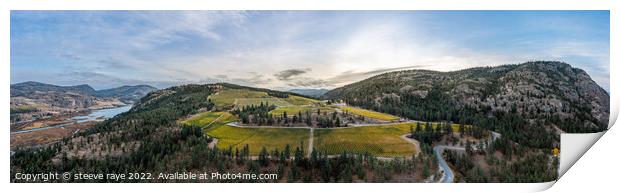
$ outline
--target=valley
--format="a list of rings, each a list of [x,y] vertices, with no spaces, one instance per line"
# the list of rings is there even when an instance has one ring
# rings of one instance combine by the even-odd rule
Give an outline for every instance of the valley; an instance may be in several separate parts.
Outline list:
[[[35,147],[43,144],[52,143],[69,136],[83,129],[87,129],[93,126],[98,122],[111,118],[121,113],[128,111],[131,107],[131,105],[122,106],[114,108],[102,109],[92,111],[87,114],[84,112],[76,114],[72,116],[64,116],[47,119],[32,121],[19,129],[11,132],[11,149],[16,148]]]
[[[580,98],[570,99],[556,92],[552,95],[537,95],[532,92],[559,89],[552,86],[534,86],[535,90],[514,92],[513,88],[521,88],[533,82],[521,82],[501,77],[528,68],[559,68],[566,72],[580,72],[553,61],[450,72],[450,76],[428,79],[433,81],[422,84],[425,80],[405,81],[424,73],[442,77],[440,72],[408,71],[391,72],[349,85],[335,89],[318,98],[287,92],[222,83],[208,84],[188,84],[150,92],[135,102],[129,111],[91,125],[68,136],[56,135],[52,137],[58,143],[49,143],[32,150],[17,148],[12,158],[12,171],[40,171],[42,167],[58,169],[120,171],[134,169],[151,172],[191,171],[268,172],[278,173],[282,178],[268,182],[537,182],[554,180],[557,176],[557,158],[551,156],[551,149],[558,147],[559,137],[551,128],[572,131],[575,127],[564,128],[562,121],[573,114],[590,121],[582,132],[599,129],[606,113],[596,105],[607,101],[595,93],[577,93],[578,97],[596,95],[596,100],[587,108],[568,109],[585,105]],[[521,84],[521,86],[506,88],[493,86]],[[483,82],[496,82],[482,87],[473,86]],[[569,93],[580,89],[560,88]],[[562,107],[552,105],[558,102],[563,103]],[[467,95],[465,103],[459,96]],[[508,95],[516,100],[505,99]]]
[[[129,110],[134,102],[156,88],[144,85],[132,86],[125,86],[97,91],[88,85],[66,86],[60,86],[30,81],[11,85],[11,149],[33,147],[56,142],[65,137],[69,137],[80,130],[87,129],[104,120]]]

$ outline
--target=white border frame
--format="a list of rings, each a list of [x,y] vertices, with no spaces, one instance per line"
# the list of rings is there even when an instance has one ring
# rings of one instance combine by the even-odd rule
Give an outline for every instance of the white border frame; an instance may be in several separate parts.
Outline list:
[[[373,1],[365,0],[351,1],[305,0],[301,1],[285,0],[267,0],[263,1],[251,0],[205,1],[187,2],[181,1],[145,0],[105,0],[87,1],[65,0],[23,0],[19,1],[0,1],[0,20],[2,24],[0,28],[0,51],[2,80],[5,84],[0,84],[3,94],[1,98],[4,102],[0,104],[5,109],[9,109],[10,57],[9,49],[10,43],[10,10],[155,10],[160,9],[169,10],[303,10],[325,9],[332,10],[487,10],[611,10],[610,22],[611,32],[610,52],[618,53],[618,5],[611,0],[583,1],[571,0],[437,0],[432,1],[416,0],[391,0]],[[328,191],[345,192],[376,192],[399,191],[432,192],[524,192],[539,191],[551,187],[552,183],[512,184],[497,184],[493,183],[485,184],[398,184],[384,183],[374,184],[370,183],[356,184],[35,184],[9,184],[7,192],[14,192],[25,190],[42,192],[53,191],[79,191],[98,192],[121,191],[125,192],[136,191],[176,192],[181,191],[223,191],[246,192],[259,191],[282,192],[324,192]],[[613,185],[611,181],[616,176],[610,175],[605,177],[586,176],[580,180],[595,179],[589,183],[601,181],[605,184],[583,184],[579,183],[563,184],[569,186],[564,191],[580,187],[584,190],[595,190],[598,186]],[[5,131],[1,140],[5,144],[0,147],[7,155],[0,161],[0,165],[4,166],[4,175],[0,176],[0,183],[9,183],[9,149],[10,137],[9,132]],[[617,142],[618,134],[613,134],[616,138],[602,137],[607,141],[604,147],[595,145],[592,151],[602,151],[617,152],[614,147],[620,147]],[[588,157],[589,152],[584,159],[593,164],[598,160],[618,160],[618,156],[606,154],[599,152],[593,152],[594,155],[607,157]],[[618,90],[617,79],[614,75],[618,74],[617,66],[611,65],[610,91]],[[611,94],[611,119],[615,122],[618,112],[617,104],[618,96]],[[2,112],[2,125],[9,125],[9,110]],[[574,173],[570,171],[562,178],[579,177],[580,173]],[[618,58],[610,53],[610,63],[615,64]],[[584,166],[578,162],[574,167],[590,167],[595,165]],[[610,169],[607,167],[597,166],[601,169]],[[559,182],[563,183],[561,177]],[[620,163],[606,161],[610,163]]]

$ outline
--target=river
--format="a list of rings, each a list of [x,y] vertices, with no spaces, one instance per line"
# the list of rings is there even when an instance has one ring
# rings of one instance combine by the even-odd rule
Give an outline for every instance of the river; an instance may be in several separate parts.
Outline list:
[[[111,108],[95,110],[91,111],[88,115],[74,116],[69,119],[73,121],[72,122],[64,124],[50,126],[32,129],[13,132],[10,133],[12,134],[27,133],[31,132],[44,130],[48,129],[64,127],[70,125],[78,123],[82,123],[88,121],[94,121],[98,119],[106,119],[111,118],[119,114],[127,111],[131,109],[132,105],[127,105],[125,106]]]

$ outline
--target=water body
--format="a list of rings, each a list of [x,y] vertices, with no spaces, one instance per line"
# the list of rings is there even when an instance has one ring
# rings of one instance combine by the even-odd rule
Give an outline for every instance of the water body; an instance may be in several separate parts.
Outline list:
[[[114,108],[102,109],[91,111],[88,115],[76,116],[70,118],[73,122],[69,123],[57,125],[26,130],[11,132],[11,134],[27,133],[31,132],[38,131],[55,128],[59,128],[67,126],[78,123],[82,123],[88,121],[94,121],[98,119],[106,119],[111,118],[119,114],[127,111],[131,109],[132,105],[125,105],[127,106],[116,107]]]
[[[93,121],[99,119],[106,119],[111,118],[119,114],[127,111],[131,109],[132,105],[128,105],[120,107],[106,109],[102,109],[93,111],[89,114],[84,116],[77,116],[70,118],[74,120],[75,120],[79,123],[85,122],[88,121]]]

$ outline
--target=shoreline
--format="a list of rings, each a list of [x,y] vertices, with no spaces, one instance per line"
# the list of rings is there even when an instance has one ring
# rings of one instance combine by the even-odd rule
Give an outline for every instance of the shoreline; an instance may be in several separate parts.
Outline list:
[[[33,132],[56,128],[60,128],[80,123],[81,122],[88,121],[88,116],[96,111],[104,110],[109,109],[123,108],[124,107],[131,106],[131,103],[126,105],[119,106],[115,106],[108,108],[100,108],[84,110],[69,114],[51,118],[39,120],[33,120],[29,122],[44,121],[54,121],[58,120],[58,124],[45,125],[47,126],[25,129],[18,129],[11,131],[10,135],[16,134]],[[92,120],[99,120],[103,117],[96,117]],[[103,119],[107,119],[104,116]]]

